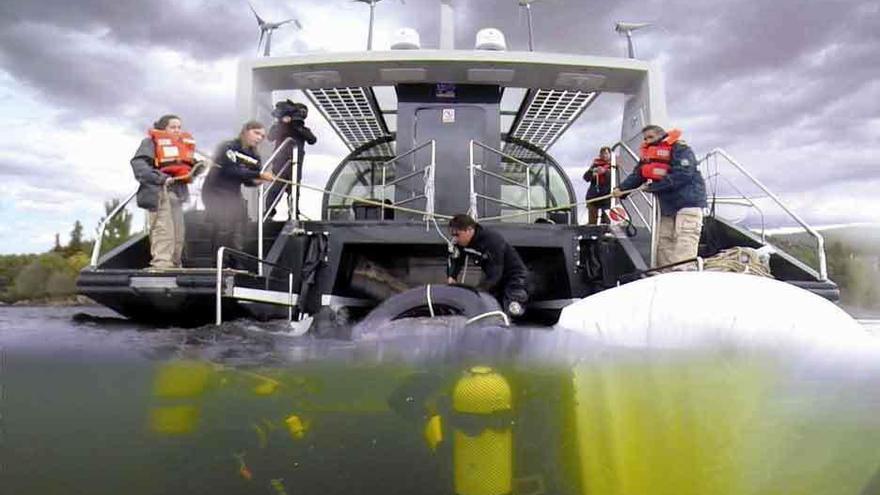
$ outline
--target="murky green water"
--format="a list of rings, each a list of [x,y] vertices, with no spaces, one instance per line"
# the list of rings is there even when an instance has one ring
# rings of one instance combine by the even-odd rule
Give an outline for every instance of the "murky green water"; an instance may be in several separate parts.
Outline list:
[[[77,323],[71,319],[78,308],[0,308],[0,383],[3,395],[0,404],[0,493],[164,494],[169,493],[374,494],[609,493],[880,494],[880,363],[856,359],[804,360],[714,352],[641,352],[604,349],[571,335],[563,337],[536,330],[474,338],[436,323],[400,327],[376,340],[345,342],[274,336],[244,322],[193,331],[144,329],[110,319]],[[487,407],[491,414],[475,414],[467,408]]]

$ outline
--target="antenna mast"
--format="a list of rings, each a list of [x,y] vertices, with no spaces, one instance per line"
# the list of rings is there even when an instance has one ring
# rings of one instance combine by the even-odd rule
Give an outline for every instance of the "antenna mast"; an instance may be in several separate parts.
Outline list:
[[[533,36],[532,14],[531,9],[531,3],[537,0],[519,0],[519,5],[525,8],[527,14],[528,36],[528,41],[529,51],[534,51]]]
[[[454,10],[452,4],[452,0],[441,0],[440,5],[440,49],[454,49],[455,26],[454,15]]]

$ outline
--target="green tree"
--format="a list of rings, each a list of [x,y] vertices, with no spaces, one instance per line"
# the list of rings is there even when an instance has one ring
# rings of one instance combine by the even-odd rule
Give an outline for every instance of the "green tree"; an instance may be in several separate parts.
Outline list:
[[[78,220],[76,220],[72,231],[70,235],[70,241],[68,245],[68,251],[81,251],[83,246],[83,228],[81,222]]]
[[[106,252],[122,244],[131,237],[131,231],[132,215],[127,209],[123,208],[118,214],[109,220],[105,228],[104,239],[102,245],[102,251]],[[113,210],[120,204],[121,200],[118,197],[104,203],[105,215],[101,218],[100,222],[105,221]]]
[[[18,273],[15,278],[10,292],[15,300],[28,299],[40,299],[50,296],[63,296],[72,295],[75,289],[74,285],[77,272],[64,256],[59,253],[50,252],[35,257],[24,267]]]

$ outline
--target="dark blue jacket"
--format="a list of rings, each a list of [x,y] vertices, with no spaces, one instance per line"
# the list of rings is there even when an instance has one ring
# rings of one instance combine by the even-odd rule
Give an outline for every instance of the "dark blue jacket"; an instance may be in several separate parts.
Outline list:
[[[240,196],[240,185],[253,186],[255,180],[260,177],[261,161],[259,155],[255,150],[245,148],[239,140],[235,139],[221,144],[218,148],[213,160],[218,166],[211,169],[203,185],[202,193],[211,195]],[[248,157],[257,163],[248,163]]]
[[[654,182],[648,186],[647,191],[655,194],[659,202],[661,214],[665,216],[674,216],[681,208],[694,207],[706,207],[707,203],[706,198],[705,184],[697,166],[697,160],[691,148],[682,142],[676,142],[673,146],[669,172],[662,180]],[[635,188],[643,184],[646,180],[641,175],[640,171],[641,167],[637,166],[620,185],[620,190],[627,190]]]

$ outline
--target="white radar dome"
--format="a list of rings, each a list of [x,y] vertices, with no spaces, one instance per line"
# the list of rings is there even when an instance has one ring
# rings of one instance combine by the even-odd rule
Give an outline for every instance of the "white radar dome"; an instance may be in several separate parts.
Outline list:
[[[501,31],[495,28],[484,28],[477,32],[476,36],[475,49],[480,50],[485,50],[504,51],[507,49],[504,35]]]
[[[401,28],[394,31],[392,35],[392,40],[390,48],[393,50],[421,49],[420,40],[420,35],[414,28]]]

